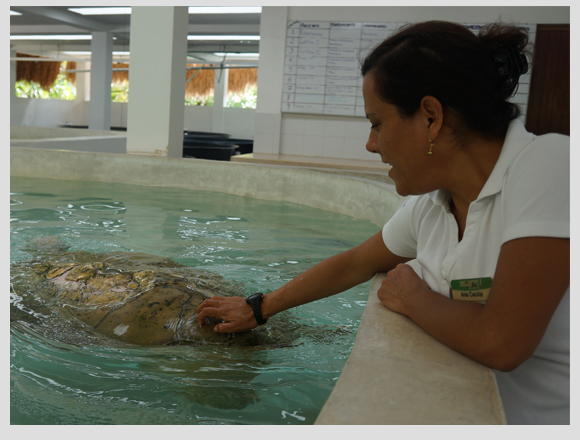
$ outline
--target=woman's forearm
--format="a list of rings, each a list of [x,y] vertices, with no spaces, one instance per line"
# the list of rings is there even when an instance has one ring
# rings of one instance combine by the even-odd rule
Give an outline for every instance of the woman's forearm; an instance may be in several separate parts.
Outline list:
[[[281,311],[336,294],[369,280],[378,272],[385,272],[395,267],[397,264],[409,260],[392,254],[386,247],[380,232],[360,245],[352,249],[325,260],[287,283],[278,289],[264,296],[260,305],[262,316],[266,319]],[[206,318],[216,318],[224,321],[215,326],[214,330],[222,333],[243,331],[248,330],[258,325],[253,313],[252,307],[245,303],[245,299],[240,297],[221,297],[217,296],[202,302],[197,311],[198,324],[203,326]]]
[[[346,252],[330,258],[318,264],[290,281],[278,289],[264,296],[261,307],[263,316],[267,318],[282,311],[310,302],[339,293],[371,279],[374,274],[368,271],[364,272],[351,269],[353,265],[352,256]]]
[[[452,299],[430,290],[408,265],[400,265],[390,272],[377,293],[381,303],[393,311],[406,315],[433,337],[453,349],[489,367],[503,371],[512,371],[533,354],[541,340],[555,311],[568,288],[570,282],[569,249],[569,240],[543,237],[528,237],[510,241],[502,246],[490,293],[485,304]]]
[[[423,289],[417,289],[406,292],[406,299],[403,313],[424,330],[440,342],[476,361],[494,368],[498,368],[497,360],[492,355],[498,352],[492,348],[498,340],[490,333],[490,327],[485,323],[484,308],[483,304],[473,302],[452,300],[434,291]]]
[[[361,245],[323,261],[295,278],[278,289],[264,296],[262,303],[262,313],[266,318],[282,311],[342,292],[369,280],[378,272],[385,272],[394,268],[397,264],[409,260],[397,256],[391,253],[384,244],[380,232]]]
[[[510,370],[515,361],[510,360],[513,353],[506,353],[506,347],[501,329],[503,324],[494,318],[494,314],[485,308],[483,304],[475,302],[454,300],[433,291],[419,278],[411,268],[405,265],[400,265],[388,274],[377,293],[382,304],[391,310],[404,315],[408,317],[426,332],[445,345],[470,358],[489,367],[501,370]]]

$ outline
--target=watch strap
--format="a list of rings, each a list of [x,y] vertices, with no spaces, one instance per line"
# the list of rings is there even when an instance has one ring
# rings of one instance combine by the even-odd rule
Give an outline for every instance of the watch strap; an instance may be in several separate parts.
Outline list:
[[[251,306],[256,320],[259,326],[267,323],[267,319],[264,319],[261,312],[261,303],[264,295],[261,293],[256,293],[246,298],[246,302]]]

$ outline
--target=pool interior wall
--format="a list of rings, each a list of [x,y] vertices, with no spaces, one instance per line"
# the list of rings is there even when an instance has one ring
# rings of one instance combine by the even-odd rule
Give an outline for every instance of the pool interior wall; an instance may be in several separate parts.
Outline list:
[[[468,359],[433,339],[407,318],[392,312],[380,305],[376,293],[385,274],[376,274],[352,352],[333,391],[317,419],[316,424],[506,424],[505,416],[492,370]],[[93,181],[214,191],[254,198],[291,202],[370,220],[380,227],[393,215],[401,200],[388,184],[365,179],[294,168],[242,163],[127,155],[19,147],[10,147],[10,172],[12,176],[69,180]]]

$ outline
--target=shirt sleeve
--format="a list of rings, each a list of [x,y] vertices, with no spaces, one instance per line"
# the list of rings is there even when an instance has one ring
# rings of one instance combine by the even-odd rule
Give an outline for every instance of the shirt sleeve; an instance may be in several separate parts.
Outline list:
[[[517,156],[507,173],[502,190],[504,194],[503,201],[503,230],[502,243],[518,238],[536,236],[563,238],[570,238],[570,137],[552,134],[540,137]]]
[[[419,201],[419,197],[411,197],[403,204],[393,216],[384,226],[382,232],[383,240],[387,248],[396,255],[406,258],[416,258],[417,254],[417,237],[418,232],[416,223],[417,219],[415,212]]]

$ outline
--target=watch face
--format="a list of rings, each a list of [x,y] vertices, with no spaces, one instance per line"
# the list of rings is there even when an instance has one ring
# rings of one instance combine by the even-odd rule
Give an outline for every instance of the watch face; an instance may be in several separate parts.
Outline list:
[[[253,302],[260,299],[262,296],[262,294],[260,293],[255,293],[246,298],[246,302],[248,303]]]

